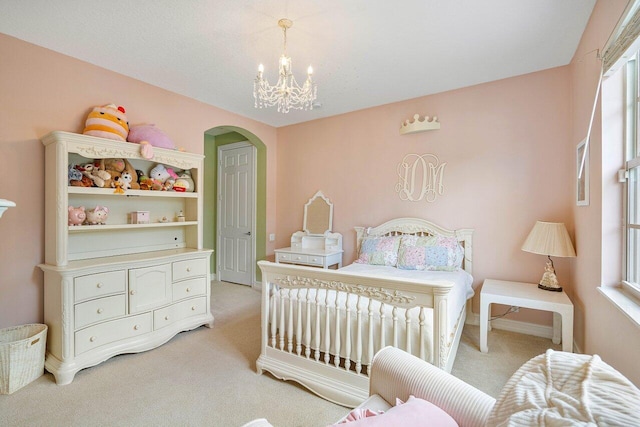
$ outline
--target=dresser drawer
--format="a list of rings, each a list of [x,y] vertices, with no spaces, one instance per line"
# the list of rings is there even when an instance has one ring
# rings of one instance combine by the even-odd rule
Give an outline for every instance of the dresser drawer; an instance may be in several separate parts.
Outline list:
[[[126,286],[126,271],[123,270],[100,273],[77,277],[74,280],[74,301],[78,302],[110,294],[125,292]]]
[[[291,262],[291,254],[289,253],[276,253],[276,261],[279,262]]]
[[[152,328],[152,316],[150,312],[138,315],[101,323],[75,332],[75,355],[77,356],[88,351],[104,345],[151,332]]]
[[[185,279],[190,278],[201,276],[205,276],[207,273],[207,263],[205,259],[192,259],[194,260],[181,261],[172,263],[172,273],[173,281],[177,281]]]
[[[307,258],[307,263],[311,265],[323,265],[323,262],[324,258],[320,256],[309,255]]]
[[[174,301],[178,301],[183,299],[202,295],[206,295],[206,290],[207,280],[203,277],[198,278],[186,280],[179,282],[174,283],[173,296]]]
[[[170,306],[154,311],[153,315],[154,323],[154,329],[156,330],[192,316],[201,315],[205,314],[207,311],[207,297],[198,297],[176,303]]]
[[[79,329],[91,324],[126,315],[126,298],[124,294],[100,298],[88,301],[75,305],[74,311],[75,315],[75,329]]]

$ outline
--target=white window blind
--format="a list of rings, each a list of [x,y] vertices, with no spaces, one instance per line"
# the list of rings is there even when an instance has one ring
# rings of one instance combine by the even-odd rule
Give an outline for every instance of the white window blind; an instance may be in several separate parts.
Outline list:
[[[606,44],[602,55],[604,74],[606,76],[613,74],[625,64],[634,53],[640,49],[640,0],[630,2],[617,25]]]

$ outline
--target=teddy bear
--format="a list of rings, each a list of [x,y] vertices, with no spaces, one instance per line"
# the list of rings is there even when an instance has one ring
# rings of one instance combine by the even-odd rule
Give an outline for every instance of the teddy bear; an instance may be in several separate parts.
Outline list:
[[[122,141],[126,141],[129,133],[129,126],[124,107],[113,104],[109,104],[103,106],[95,107],[89,114],[86,120],[83,134]]]
[[[101,170],[92,163],[87,163],[81,166],[82,172],[83,175],[92,182],[93,186],[100,187],[100,188],[105,187],[106,182],[110,180],[111,176],[109,172]]]
[[[136,143],[140,144],[140,152],[142,156],[147,159],[151,159],[154,155],[153,151],[153,147],[169,149],[175,149],[175,146],[172,140],[161,130],[153,124],[146,124],[140,125],[131,126],[127,139],[128,142]]]
[[[137,179],[137,174],[135,169],[127,159],[121,158],[110,158],[106,159],[101,159],[99,163],[99,169],[108,172],[112,178],[106,180],[104,186],[115,188],[115,181],[118,180],[121,175],[125,171],[129,173],[132,179],[130,186],[131,189],[140,189]]]

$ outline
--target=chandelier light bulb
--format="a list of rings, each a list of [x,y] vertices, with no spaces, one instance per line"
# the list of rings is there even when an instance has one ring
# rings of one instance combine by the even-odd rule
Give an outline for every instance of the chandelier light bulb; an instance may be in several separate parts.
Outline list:
[[[292,72],[292,62],[290,57],[286,55],[287,37],[287,30],[294,24],[288,19],[284,18],[278,21],[278,25],[282,28],[284,37],[284,46],[283,53],[280,57],[279,64],[278,82],[273,86],[263,77],[264,67],[260,63],[258,74],[254,82],[254,90],[255,108],[262,108],[276,105],[278,112],[287,113],[291,109],[296,109],[313,110],[313,103],[317,97],[317,85],[312,81],[313,68],[309,65],[307,78],[302,86],[298,84]]]

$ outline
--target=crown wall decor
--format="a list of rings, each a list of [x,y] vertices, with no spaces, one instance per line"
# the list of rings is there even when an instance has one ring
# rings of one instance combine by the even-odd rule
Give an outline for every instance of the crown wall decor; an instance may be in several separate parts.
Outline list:
[[[400,129],[400,135],[415,133],[429,130],[433,130],[440,129],[440,123],[438,120],[437,116],[435,116],[430,120],[429,116],[425,116],[423,120],[420,120],[420,114],[415,114],[411,122],[409,118],[403,122]]]

